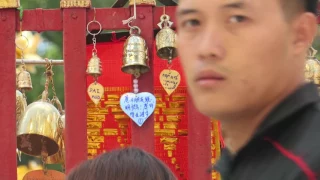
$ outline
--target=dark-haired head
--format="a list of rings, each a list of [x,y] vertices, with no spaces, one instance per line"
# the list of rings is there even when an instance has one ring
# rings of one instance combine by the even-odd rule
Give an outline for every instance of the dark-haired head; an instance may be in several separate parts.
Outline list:
[[[185,73],[185,78],[188,85],[188,90],[196,107],[202,114],[219,119],[226,129],[234,129],[242,126],[246,123],[253,127],[252,123],[260,124],[263,119],[261,113],[268,113],[272,106],[291,93],[299,86],[304,83],[304,71],[306,54],[317,32],[317,0],[180,0],[176,13],[177,41],[180,62]],[[198,78],[204,75],[210,74],[211,78]],[[219,76],[218,80],[212,76]],[[208,99],[215,99],[209,102]],[[241,147],[240,142],[237,148]]]
[[[319,0],[280,0],[280,2],[282,6],[287,17],[291,19],[296,15],[303,12],[309,12],[314,14],[317,15],[318,11],[317,12],[318,5],[317,7],[318,1]]]
[[[81,164],[73,169],[68,175],[67,180],[177,180],[173,174],[167,166],[154,156],[140,149],[131,147],[132,148],[127,148],[116,150],[100,155],[94,159],[86,161]]]

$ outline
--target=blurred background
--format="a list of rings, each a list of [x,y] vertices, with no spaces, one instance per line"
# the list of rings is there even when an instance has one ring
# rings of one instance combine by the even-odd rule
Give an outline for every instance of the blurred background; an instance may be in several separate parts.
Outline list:
[[[28,48],[24,52],[24,59],[41,59],[45,58],[52,59],[57,59],[59,60],[63,59],[63,51],[62,53],[63,45],[62,32],[43,32],[41,33],[24,31],[23,35],[28,38],[29,44]],[[44,74],[45,70],[44,65],[27,65],[27,69],[30,73],[32,78],[33,86],[33,90],[26,93],[27,97],[27,104],[31,103],[39,99],[39,97],[44,89],[45,80],[45,76]],[[17,155],[18,171],[18,179],[21,180],[26,173],[32,170],[42,169],[42,165],[41,160],[28,155],[22,154],[20,161]],[[41,8],[48,9],[59,8],[60,4],[60,0],[20,0],[21,4],[24,9],[30,9]],[[63,66],[53,66],[54,74],[54,81],[57,94],[58,97],[63,104],[64,100],[64,77]],[[116,0],[92,0],[92,7],[100,8],[105,7],[110,7],[114,4]],[[320,50],[320,28],[318,29],[318,35],[315,39],[313,45],[315,49]],[[47,165],[48,169],[54,169],[59,171],[63,171],[61,165]],[[23,47],[25,46],[22,44],[26,42],[21,38],[16,42]],[[17,58],[20,59],[21,57],[21,53],[19,49],[17,49]],[[159,2],[157,2],[157,6],[164,6]],[[317,54],[318,60],[320,57],[320,53]],[[50,87],[50,93],[52,98],[52,92]],[[17,32],[17,37],[19,35]],[[17,70],[19,68],[17,65]]]

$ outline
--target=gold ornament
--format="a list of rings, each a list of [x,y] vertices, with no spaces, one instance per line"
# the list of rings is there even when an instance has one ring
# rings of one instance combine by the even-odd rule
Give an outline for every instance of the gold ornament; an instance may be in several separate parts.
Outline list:
[[[131,6],[135,5],[133,4],[136,3],[136,5],[150,5],[155,6],[156,5],[156,1],[154,0],[130,0],[129,3],[130,7]]]
[[[319,86],[320,86],[320,62],[315,56],[317,52],[318,51],[313,48],[314,47],[310,47],[308,52],[307,59],[305,65],[305,77],[308,82],[312,82]]]
[[[97,82],[97,78],[102,75],[102,67],[100,59],[97,55],[96,43],[96,39],[95,36],[99,34],[101,32],[102,28],[101,24],[97,21],[96,20],[96,11],[94,7],[94,19],[87,24],[87,32],[93,36],[92,42],[93,41],[92,57],[89,61],[87,69],[87,74],[93,77],[94,78],[94,82],[88,86],[87,92],[90,98],[94,103],[96,105],[98,105],[103,96],[104,92],[104,88],[101,84]],[[100,28],[98,33],[91,33],[89,30],[89,25],[92,23],[96,23],[98,24]]]
[[[20,5],[20,1],[18,0],[1,0],[0,3],[0,9],[13,8],[18,8]]]
[[[16,90],[16,118],[17,128],[19,124],[19,122],[23,116],[25,112],[27,105],[26,99],[25,98],[23,94],[18,90]]]
[[[134,75],[137,79],[141,74],[148,72],[150,69],[149,65],[148,48],[146,42],[140,35],[141,31],[139,27],[135,26],[131,28],[130,29],[130,35],[127,39],[124,45],[123,58],[123,64],[122,69],[121,67],[122,72]]]
[[[58,110],[49,102],[45,96],[43,96],[43,99],[39,101],[31,103],[27,108],[24,116],[21,120],[18,127],[17,137],[18,143],[17,145],[18,149],[26,154],[34,156],[38,156],[42,155],[42,151],[46,151],[48,154],[48,156],[52,155],[58,152],[59,148],[58,143],[60,135],[58,131],[59,127],[58,123],[60,119],[60,114]]]
[[[17,148],[24,153],[29,155],[36,156],[41,156],[45,159],[50,156],[58,152],[59,148],[58,142],[62,132],[62,128],[61,124],[60,113],[57,109],[51,102],[48,98],[48,88],[50,83],[52,84],[52,88],[54,95],[53,101],[57,103],[57,97],[56,95],[52,77],[53,76],[52,65],[47,59],[45,59],[47,63],[46,68],[46,80],[45,89],[42,94],[42,99],[38,101],[34,102],[27,106],[26,112],[23,117],[20,121],[17,132]]]
[[[160,19],[162,21],[157,25],[162,29],[157,33],[156,38],[156,44],[157,54],[159,58],[164,59],[169,61],[169,65],[171,63],[172,59],[173,59],[178,56],[177,52],[176,37],[177,39],[176,34],[170,27],[172,26],[173,22],[170,21],[170,16],[163,14]]]
[[[94,77],[98,77],[101,76],[102,72],[102,68],[100,58],[96,55],[98,54],[94,52],[93,54],[92,52],[92,56],[91,59],[90,59],[88,64],[87,71],[86,71],[88,75],[90,75]]]
[[[20,71],[17,76],[17,84],[19,89],[24,92],[27,91],[29,91],[33,89],[32,84],[30,73],[26,71],[25,66],[22,66],[21,70]]]

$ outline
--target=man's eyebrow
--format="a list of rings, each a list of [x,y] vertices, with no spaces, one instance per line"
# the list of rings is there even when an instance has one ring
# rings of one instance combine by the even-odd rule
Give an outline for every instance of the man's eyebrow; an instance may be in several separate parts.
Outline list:
[[[230,2],[225,4],[221,6],[223,9],[242,9],[246,7],[247,5],[245,2],[241,1],[238,1],[234,2]]]
[[[190,14],[199,13],[199,11],[195,9],[180,9],[182,10],[178,10],[176,14],[178,15],[176,16],[181,16]]]

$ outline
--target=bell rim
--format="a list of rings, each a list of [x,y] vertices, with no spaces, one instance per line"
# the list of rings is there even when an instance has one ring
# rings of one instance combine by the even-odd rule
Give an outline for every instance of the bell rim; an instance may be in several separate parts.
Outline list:
[[[159,58],[163,60],[168,60],[168,58],[163,56],[162,54],[167,54],[163,52],[164,50],[168,48],[172,48],[173,49],[172,56],[172,60],[176,58],[177,56],[178,58],[178,53],[176,48],[174,47],[166,46],[168,47],[165,47],[157,48],[157,53],[156,53]]]
[[[45,136],[35,133],[27,133],[29,134],[24,133],[22,134],[17,135],[17,149],[25,154],[29,155],[30,156],[35,156],[33,157],[41,156],[41,150],[39,154],[34,153],[34,154],[28,152],[32,152],[30,151],[26,151],[22,150],[19,146],[20,137],[24,135],[35,135],[42,138],[49,139],[51,143],[49,144],[52,144],[56,147],[53,149],[57,149],[57,151],[53,151],[56,153],[49,153],[49,150],[48,151],[48,156],[51,156],[57,153],[59,150],[60,149],[58,143],[52,138]],[[52,149],[53,148],[49,148],[47,149]],[[28,148],[23,148],[26,149]]]

